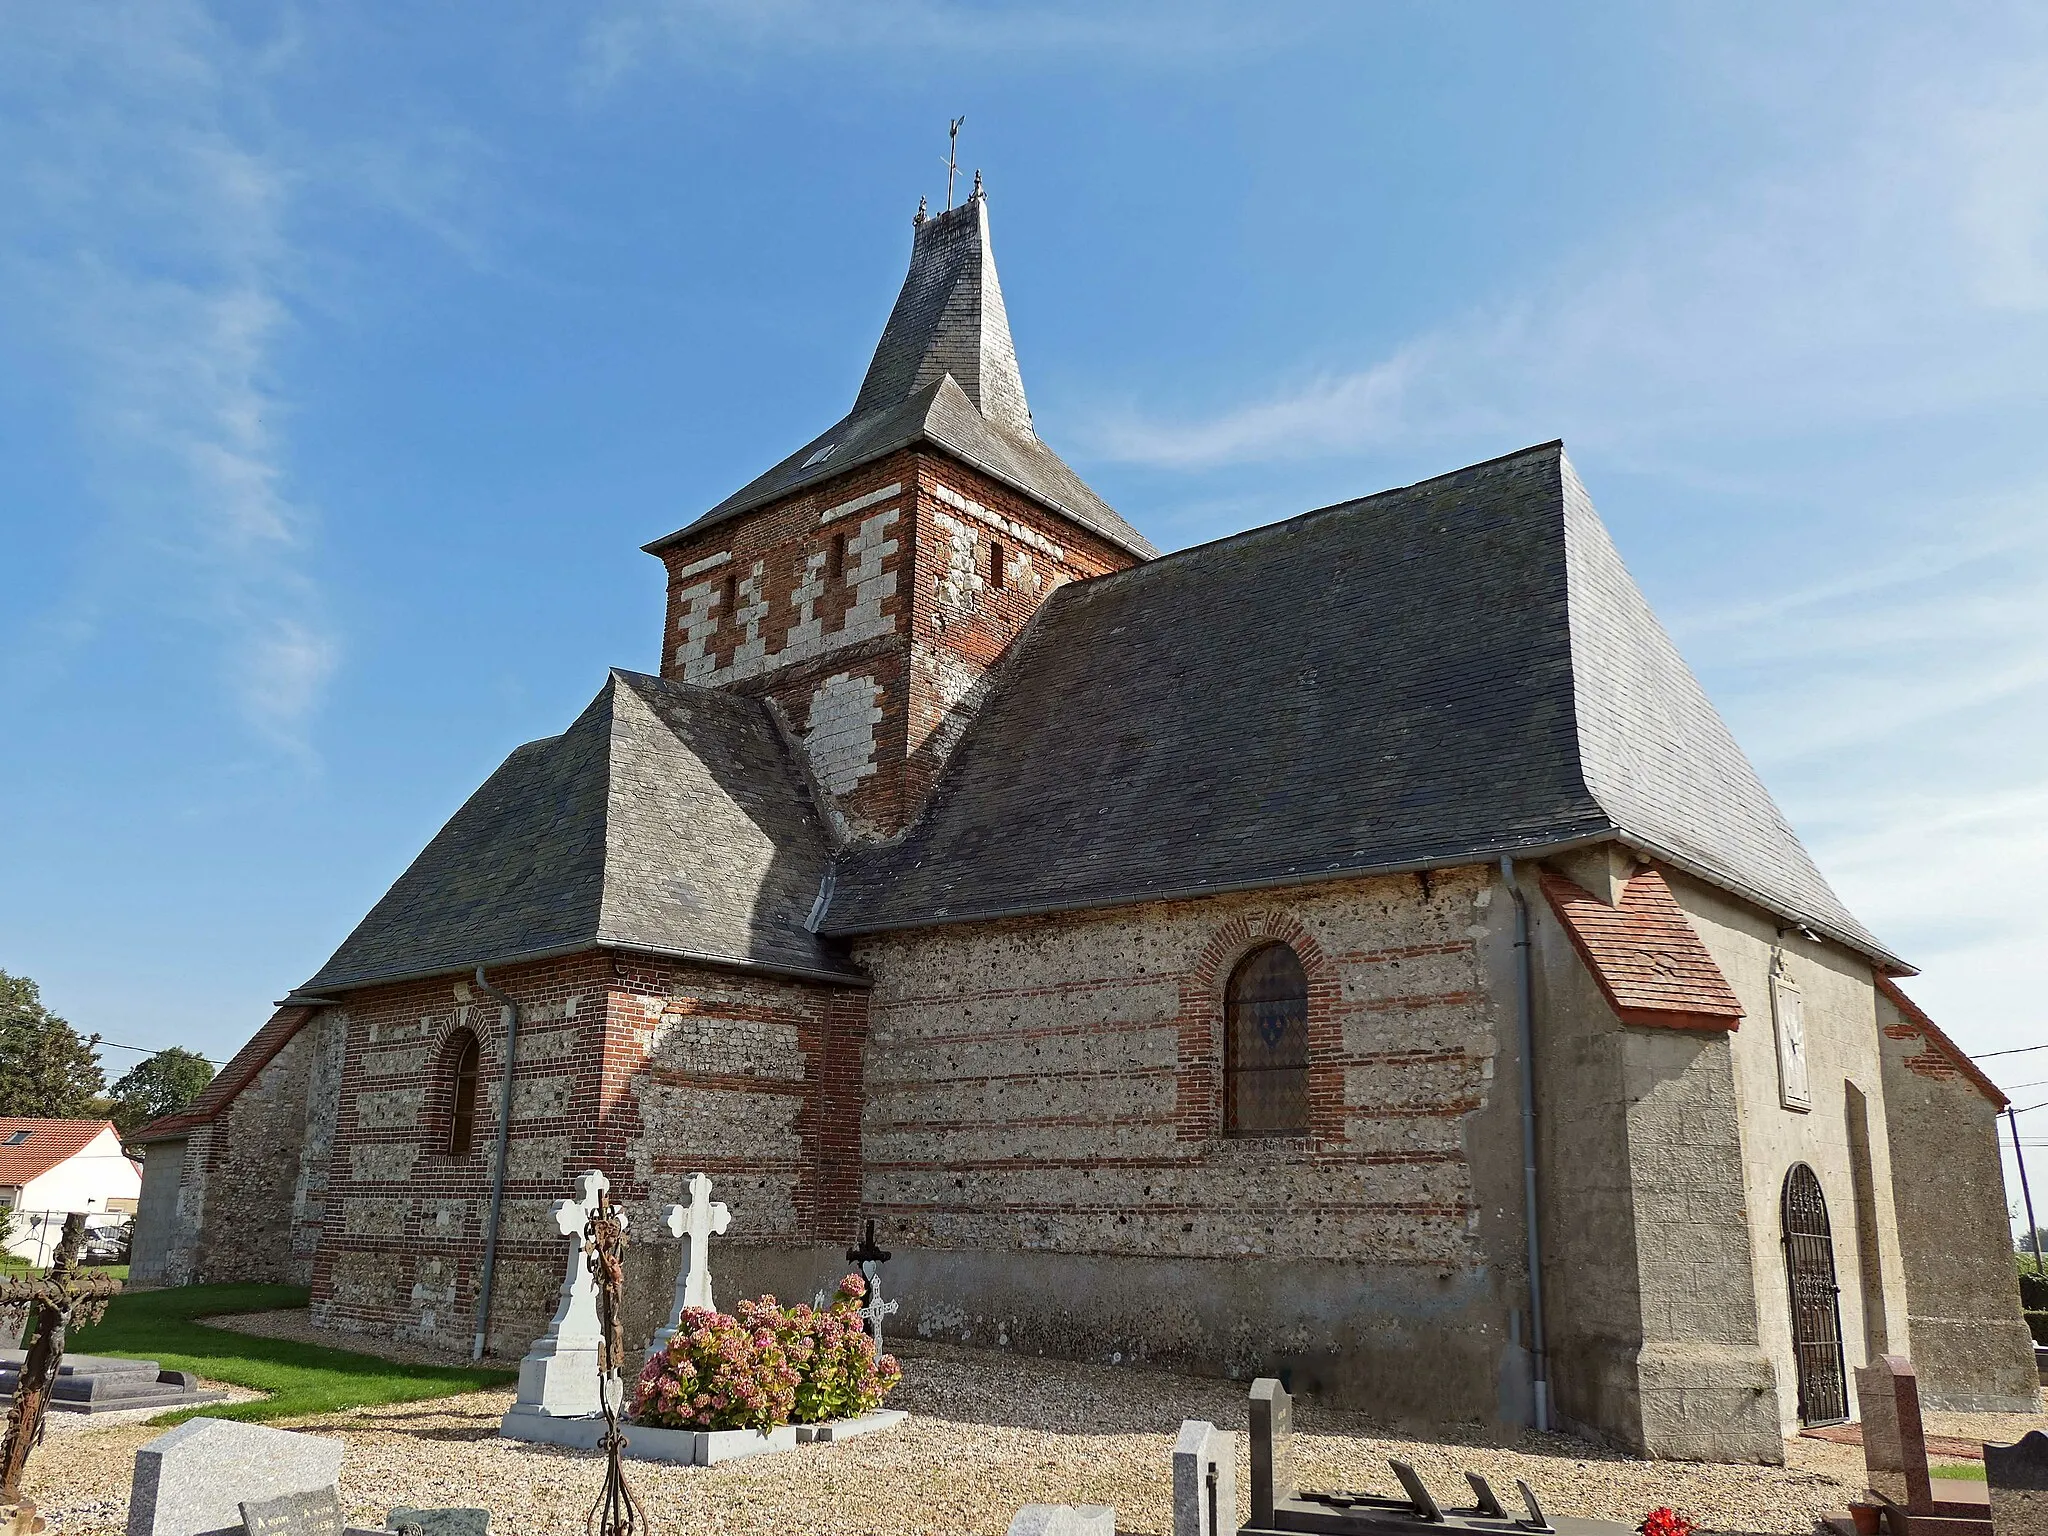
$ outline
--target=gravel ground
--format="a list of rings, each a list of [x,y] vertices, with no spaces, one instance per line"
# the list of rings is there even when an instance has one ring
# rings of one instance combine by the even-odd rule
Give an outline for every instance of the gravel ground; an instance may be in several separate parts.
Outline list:
[[[1242,1432],[1247,1421],[1244,1385],[914,1343],[903,1350],[906,1380],[891,1402],[914,1415],[896,1432],[697,1470],[633,1462],[628,1475],[661,1536],[952,1536],[1001,1532],[1025,1502],[1112,1503],[1124,1533],[1169,1532],[1169,1447],[1182,1418],[1205,1418]],[[1494,1438],[1476,1427],[1450,1427],[1428,1442],[1404,1439],[1360,1416],[1297,1404],[1297,1444],[1303,1485],[1394,1489],[1384,1458],[1411,1459],[1442,1497],[1462,1487],[1461,1469],[1479,1470],[1505,1488],[1526,1477],[1552,1511],[1636,1521],[1652,1507],[1668,1503],[1719,1532],[1810,1533],[1816,1516],[1841,1508],[1860,1477],[1860,1451],[1810,1440],[1791,1441],[1786,1468],[1641,1462],[1561,1437]],[[498,1391],[321,1417],[294,1426],[340,1437],[346,1446],[341,1491],[354,1524],[378,1526],[391,1505],[482,1504],[492,1509],[495,1529],[529,1536],[576,1536],[601,1482],[596,1456],[499,1440],[496,1423],[512,1397]],[[71,1438],[62,1457],[41,1453],[29,1466],[32,1491],[64,1536],[121,1532],[132,1451],[156,1432],[141,1426],[111,1426],[94,1434],[90,1456]],[[1987,1436],[2043,1425],[2037,1418],[1929,1415],[1935,1432]],[[1240,1489],[1247,1478],[1240,1438]]]

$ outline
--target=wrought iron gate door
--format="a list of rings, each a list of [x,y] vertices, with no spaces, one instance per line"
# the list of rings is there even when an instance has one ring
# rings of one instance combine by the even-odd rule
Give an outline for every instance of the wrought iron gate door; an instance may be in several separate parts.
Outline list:
[[[1796,1163],[1786,1177],[1782,1197],[1782,1218],[1801,1423],[1809,1426],[1842,1422],[1848,1417],[1836,1274],[1829,1219],[1821,1186],[1810,1166]]]

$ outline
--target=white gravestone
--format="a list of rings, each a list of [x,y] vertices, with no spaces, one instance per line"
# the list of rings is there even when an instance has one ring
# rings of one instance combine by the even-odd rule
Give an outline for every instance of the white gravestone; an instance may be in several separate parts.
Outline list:
[[[1008,1536],[1116,1536],[1116,1519],[1114,1506],[1026,1505],[1015,1515],[1008,1529]]]
[[[1237,1528],[1236,1511],[1234,1436],[1205,1421],[1184,1421],[1172,1454],[1172,1500],[1173,1536],[1227,1536]]]
[[[559,1304],[549,1328],[520,1362],[517,1400],[507,1414],[508,1425],[516,1416],[582,1417],[601,1411],[598,1380],[601,1339],[597,1314],[597,1291],[585,1259],[584,1226],[598,1207],[600,1194],[610,1188],[604,1173],[592,1169],[576,1179],[577,1199],[557,1201],[551,1210],[559,1231],[571,1241]],[[615,1371],[605,1389],[615,1406],[622,1398],[623,1386]],[[622,1229],[627,1225],[624,1211],[616,1211]]]
[[[726,1204],[709,1200],[713,1183],[707,1175],[697,1171],[688,1182],[691,1203],[670,1205],[663,1216],[668,1230],[684,1244],[668,1322],[652,1338],[646,1355],[650,1358],[664,1350],[680,1326],[683,1311],[690,1308],[715,1310],[708,1254],[710,1237],[727,1232],[732,1216]]]
[[[144,1444],[135,1454],[126,1536],[191,1536],[242,1529],[241,1502],[335,1489],[344,1449],[340,1440],[224,1420],[197,1417]]]

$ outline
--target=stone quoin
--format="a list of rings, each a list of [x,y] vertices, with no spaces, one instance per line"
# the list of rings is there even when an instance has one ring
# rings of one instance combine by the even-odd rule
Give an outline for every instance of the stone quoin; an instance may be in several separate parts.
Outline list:
[[[151,1126],[133,1269],[142,1283],[275,1279],[309,1283],[319,1324],[521,1354],[551,1313],[564,1261],[549,1206],[577,1170],[600,1169],[642,1233],[704,1172],[734,1213],[719,1246],[720,1295],[812,1296],[871,1217],[890,1246],[891,1335],[1260,1377],[1397,1416],[1557,1422],[1660,1456],[1775,1459],[1801,1415],[1856,1412],[1853,1370],[1887,1353],[1915,1355],[1928,1405],[2032,1411],[2034,1366],[2007,1255],[1995,1136],[2000,1097],[1896,986],[1912,969],[1849,913],[1803,848],[1635,586],[1562,445],[1553,442],[1164,556],[1040,440],[1032,424],[979,195],[915,225],[909,271],[851,411],[724,502],[650,545],[668,593],[652,671],[612,670],[576,721],[513,752],[189,1109]],[[627,1257],[638,1350],[664,1320],[683,1244],[637,1243]],[[1537,1154],[1533,1201],[1522,1168],[1525,1081]],[[1527,1270],[1534,1237],[1543,1255],[1541,1332]]]

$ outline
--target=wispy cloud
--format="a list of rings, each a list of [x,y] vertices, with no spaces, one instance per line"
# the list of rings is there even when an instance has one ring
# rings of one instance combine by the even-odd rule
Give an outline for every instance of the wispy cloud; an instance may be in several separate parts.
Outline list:
[[[54,627],[72,646],[83,642],[109,606],[142,604],[162,620],[211,633],[218,678],[246,725],[270,744],[300,753],[341,646],[309,567],[315,518],[290,487],[286,398],[275,373],[280,341],[290,329],[294,254],[285,232],[293,172],[268,150],[262,83],[276,55],[226,37],[195,4],[138,3],[89,7],[16,5],[1,10],[0,85],[8,102],[11,148],[0,182],[11,213],[0,259],[13,299],[15,328],[48,354],[53,384],[68,392],[108,522],[82,590],[63,600],[72,622]]]
[[[1533,441],[1559,434],[1638,455],[1736,430],[1764,439],[2048,398],[2048,108],[2048,40],[2034,31],[2014,56],[1924,54],[1842,64],[1867,86],[1854,100],[1806,106],[1843,119],[1843,132],[1808,132],[1816,152],[1733,181],[1632,227],[1601,231],[1596,242],[1457,320],[1347,368],[1321,361],[1302,376],[1206,413],[1124,407],[1099,412],[1094,451],[1103,458],[1176,469],[1354,454],[1394,444],[1467,437],[1478,427]]]
[[[1282,46],[1298,32],[1285,7],[1261,7],[1256,13],[1196,0],[1161,0],[1135,5],[1107,6],[1077,1],[999,7],[950,3],[946,0],[880,0],[853,6],[826,0],[612,0],[598,11],[586,33],[580,83],[598,93],[645,67],[673,63],[718,68],[741,66],[772,56],[846,56],[882,50],[898,57],[1111,60],[1124,67],[1172,67],[1193,61],[1229,59]]]

